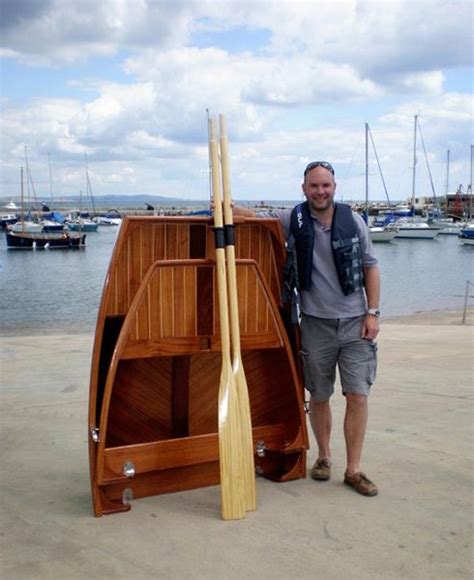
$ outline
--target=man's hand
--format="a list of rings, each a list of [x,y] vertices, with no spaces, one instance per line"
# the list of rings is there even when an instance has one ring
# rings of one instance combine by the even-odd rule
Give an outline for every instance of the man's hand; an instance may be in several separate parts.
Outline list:
[[[363,339],[370,340],[375,340],[379,332],[379,324],[378,317],[367,313],[362,324],[361,335]]]

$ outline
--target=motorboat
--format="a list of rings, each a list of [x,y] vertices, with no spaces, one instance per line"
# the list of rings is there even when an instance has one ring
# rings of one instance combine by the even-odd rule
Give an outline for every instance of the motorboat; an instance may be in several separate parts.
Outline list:
[[[16,214],[10,213],[4,213],[0,214],[0,229],[5,230],[9,226],[13,225],[14,224],[18,221]]]
[[[459,239],[462,244],[465,245],[470,245],[474,246],[474,222],[472,222],[462,229],[459,235]]]

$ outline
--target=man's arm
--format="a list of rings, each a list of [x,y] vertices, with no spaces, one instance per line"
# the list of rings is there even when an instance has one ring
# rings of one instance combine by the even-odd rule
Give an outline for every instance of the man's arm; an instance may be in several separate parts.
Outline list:
[[[238,206],[234,205],[232,209],[233,209],[233,215],[235,216],[248,217],[252,218],[257,216],[255,215],[257,215],[255,211],[248,208],[242,206]]]
[[[378,266],[372,267],[364,267],[365,286],[368,308],[379,309],[380,293],[380,274]],[[379,331],[379,322],[377,317],[373,315],[367,314],[362,325],[362,338],[369,340],[375,339]]]
[[[279,219],[282,225],[285,239],[288,239],[290,232],[290,219],[292,208],[282,209],[276,209],[264,212],[255,212],[254,210],[241,206],[233,205],[233,213],[234,217],[255,218],[255,217],[264,218],[275,218]]]

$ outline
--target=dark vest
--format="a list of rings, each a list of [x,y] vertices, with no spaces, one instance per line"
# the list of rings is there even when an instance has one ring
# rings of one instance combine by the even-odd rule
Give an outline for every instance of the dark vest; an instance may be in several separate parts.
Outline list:
[[[356,225],[351,208],[347,205],[335,202],[334,213],[331,228],[331,241],[333,257],[342,291],[346,295],[351,294],[363,287],[363,269],[361,248]],[[311,276],[313,265],[314,227],[307,201],[295,206],[292,211],[290,221],[290,232],[294,239],[297,267],[297,290],[309,290],[311,286]],[[288,245],[292,245],[291,235]]]

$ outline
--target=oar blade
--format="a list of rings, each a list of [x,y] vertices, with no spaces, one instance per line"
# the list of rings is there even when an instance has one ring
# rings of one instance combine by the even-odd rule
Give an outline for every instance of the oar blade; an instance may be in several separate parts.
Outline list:
[[[246,508],[244,499],[243,460],[241,447],[240,416],[239,404],[232,370],[230,366],[222,370],[219,391],[219,447],[221,490],[221,517],[225,520],[241,519],[245,517]]]
[[[237,365],[233,362],[233,370],[235,378],[241,424],[241,436],[243,472],[243,489],[245,508],[248,512],[256,510],[257,504],[257,500],[255,474],[255,466],[253,450],[254,449],[250,407],[248,388],[244,371],[241,360]]]

